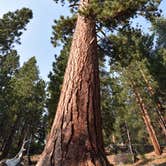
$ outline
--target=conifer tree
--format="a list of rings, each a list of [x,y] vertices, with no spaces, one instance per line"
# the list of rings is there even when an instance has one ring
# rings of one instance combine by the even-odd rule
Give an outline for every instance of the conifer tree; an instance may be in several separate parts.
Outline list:
[[[8,153],[12,154],[13,150],[18,150],[20,147],[22,143],[25,138],[29,138],[31,134],[33,138],[34,139],[38,140],[39,135],[39,131],[42,126],[42,122],[44,117],[45,91],[45,84],[43,80],[39,79],[39,75],[38,70],[36,65],[36,61],[34,57],[33,57],[20,68],[17,71],[13,76],[10,81],[10,88],[11,92],[10,93],[12,98],[10,99],[12,102],[12,106],[10,109],[6,110],[9,117],[7,123],[5,123],[5,120],[2,120],[3,123],[7,124],[7,134],[6,132],[2,133],[3,135],[4,140],[2,149],[2,153],[1,157],[4,158]]]
[[[3,15],[3,16],[0,20],[0,106],[1,104],[0,111],[0,121],[1,125],[0,130],[0,149],[2,150],[4,147],[7,137],[8,131],[10,130],[10,126],[13,118],[11,113],[12,113],[14,99],[12,95],[12,91],[11,80],[17,71],[19,67],[19,55],[18,55],[16,50],[14,50],[14,46],[16,43],[20,43],[20,37],[27,24],[30,20],[32,17],[32,12],[30,9],[24,8],[13,12],[9,12]],[[2,157],[6,155],[7,153],[8,152],[4,152],[2,156]]]
[[[95,0],[87,1],[89,0],[81,0],[80,3],[76,26],[74,32],[71,48],[63,84],[59,102],[56,114],[49,137],[41,157],[37,165],[40,166],[44,165],[55,166],[63,165],[66,166],[71,165],[76,166],[83,165],[87,165],[91,166],[96,165],[100,166],[109,165],[105,157],[102,137],[101,124],[100,105],[99,82],[98,62],[97,51],[96,22],[99,22],[100,29],[104,26],[110,30],[114,27],[121,23],[127,23],[129,18],[135,14],[139,10],[148,17],[150,17],[147,7],[149,4],[155,10],[158,3],[149,3],[149,1],[125,1],[121,2],[113,1],[104,1],[100,2]],[[69,1],[69,2],[74,4],[78,2],[77,0]]]
[[[19,61],[19,56],[17,52],[14,47],[16,44],[20,44],[20,38],[27,25],[32,17],[32,10],[25,8],[13,12],[9,12],[3,15],[3,16],[0,20],[0,106],[1,104],[0,111],[0,158],[3,158],[7,156],[13,156],[20,148],[25,137],[29,137],[32,136],[33,142],[32,149],[39,149],[38,152],[40,152],[40,148],[42,148],[46,130],[44,125],[45,121],[45,112],[44,108],[45,104],[45,82],[39,78],[39,72],[37,67],[35,58],[33,57],[20,68]],[[38,145],[38,148],[34,147]]]
[[[3,16],[0,20],[0,53],[4,53],[9,51],[14,48],[14,44],[20,44],[20,37],[22,34],[24,29],[25,30],[26,30],[26,26],[29,22],[32,17],[32,12],[30,9],[26,8],[21,8],[23,9],[17,10],[14,12],[9,12],[3,15]]]

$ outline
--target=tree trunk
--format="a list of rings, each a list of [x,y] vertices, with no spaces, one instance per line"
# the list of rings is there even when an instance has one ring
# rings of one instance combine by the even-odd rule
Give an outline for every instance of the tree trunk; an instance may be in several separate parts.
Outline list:
[[[14,136],[15,134],[18,123],[18,117],[17,117],[14,123],[11,128],[11,130],[6,140],[5,139],[5,143],[2,150],[2,155],[1,153],[0,159],[2,159],[6,157],[7,157],[8,154],[12,145]]]
[[[164,118],[163,110],[161,102],[157,99],[156,103],[157,109],[156,110],[159,120],[160,127],[161,127],[166,138],[166,122]],[[140,67],[140,71],[143,78],[145,82],[149,93],[151,97],[154,97],[155,93],[152,87],[146,77],[142,69]]]
[[[161,154],[161,150],[158,140],[156,136],[156,134],[151,122],[149,115],[144,103],[142,98],[140,94],[136,89],[133,81],[132,84],[135,96],[136,96],[137,101],[140,106],[143,119],[147,129],[149,135],[156,154],[159,155]]]
[[[137,160],[136,154],[134,148],[132,144],[131,137],[131,135],[127,124],[125,120],[126,134],[127,132],[128,143],[129,149],[132,156],[132,160],[134,164]]]
[[[28,143],[27,150],[27,155],[26,153],[28,160],[28,166],[32,165],[32,163],[30,155],[30,148],[32,140],[32,135],[31,135]]]
[[[19,149],[21,146],[24,139],[24,137],[25,139],[27,134],[26,123],[24,123],[21,129],[19,130],[22,130],[18,133],[19,135],[19,137],[17,145],[17,149]],[[21,126],[20,125],[20,127],[21,127]]]
[[[49,137],[44,150],[38,163],[37,162],[37,166],[110,166],[106,158],[104,151],[102,136],[101,124],[100,105],[100,95],[98,63],[97,50],[97,43],[95,25],[95,18],[91,17],[87,17],[78,15],[78,17],[75,32],[73,38],[69,59],[64,78],[64,80],[60,98],[56,114]],[[80,5],[82,9],[83,4],[85,8],[88,4],[90,0],[81,0]]]

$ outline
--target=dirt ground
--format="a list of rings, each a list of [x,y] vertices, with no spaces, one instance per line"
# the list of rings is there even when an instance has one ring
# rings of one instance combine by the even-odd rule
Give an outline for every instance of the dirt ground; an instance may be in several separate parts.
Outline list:
[[[117,164],[117,160],[116,157],[117,157],[116,155],[112,155],[108,156],[108,161],[109,159],[110,163],[114,164],[116,166],[166,166],[166,147],[163,151],[162,155],[158,156],[157,154],[156,156],[154,152],[152,152],[148,153],[143,156],[138,156],[138,160],[139,159],[136,163],[128,164],[123,164],[122,162]]]
[[[107,156],[109,161],[110,161],[110,163],[116,166],[166,166],[166,147],[163,151],[162,155],[158,156],[154,154],[156,153],[152,152],[148,153],[143,156],[137,156],[139,160],[136,163],[132,164],[134,163],[130,164],[125,164],[121,163],[117,164],[116,161],[117,160],[116,157],[118,156],[114,155],[111,155]],[[34,164],[34,166],[39,159],[40,155],[33,155],[35,156],[31,156],[31,160]]]

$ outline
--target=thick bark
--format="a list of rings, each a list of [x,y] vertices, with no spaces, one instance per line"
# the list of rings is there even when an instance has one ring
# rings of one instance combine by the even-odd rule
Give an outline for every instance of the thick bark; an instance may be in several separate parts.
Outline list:
[[[109,164],[105,156],[104,152],[102,136],[101,124],[100,105],[99,82],[98,60],[97,53],[97,44],[95,26],[95,22],[94,18],[90,17],[86,17],[78,15],[78,18],[74,35],[67,67],[65,73],[63,85],[59,102],[56,114],[52,128],[47,142],[45,148],[37,165],[38,166],[108,166]],[[81,5],[88,5],[89,0],[81,0]]]
[[[159,124],[162,129],[165,136],[166,138],[166,122],[164,118],[163,109],[161,102],[157,99],[156,104],[157,108],[156,110],[159,120]],[[140,67],[140,71],[143,78],[145,82],[149,93],[151,97],[154,97],[155,93],[152,87],[146,77],[142,69]]]
[[[135,95],[138,103],[141,109],[142,117],[146,126],[147,130],[151,140],[152,144],[154,148],[155,153],[158,155],[162,154],[161,153],[161,150],[158,140],[156,136],[156,134],[151,122],[149,115],[144,103],[142,98],[140,94],[135,87],[134,82],[132,82],[132,85],[134,92]]]

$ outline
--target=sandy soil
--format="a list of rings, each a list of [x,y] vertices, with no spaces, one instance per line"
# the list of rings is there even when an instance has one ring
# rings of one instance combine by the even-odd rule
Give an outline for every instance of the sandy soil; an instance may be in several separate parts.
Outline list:
[[[156,156],[154,152],[152,152],[148,153],[143,156],[138,156],[139,160],[137,162],[133,164],[134,163],[130,164],[126,164],[120,163],[118,164],[114,161],[116,161],[116,155],[112,155],[108,156],[108,161],[109,159],[110,163],[114,164],[116,166],[166,166],[166,148],[165,148],[162,154],[163,155],[158,156],[157,154]]]
[[[154,154],[156,153],[152,152],[148,153],[143,156],[138,156],[139,160],[136,163],[132,164],[134,163],[130,164],[124,164],[122,163],[118,164],[114,161],[116,161],[116,157],[118,156],[114,155],[109,155],[108,157],[108,161],[109,159],[110,163],[115,165],[116,166],[166,166],[166,147],[163,151],[162,155],[158,156]],[[39,159],[40,155],[33,155],[35,156],[31,156],[31,160],[34,164],[35,166],[35,164]]]

